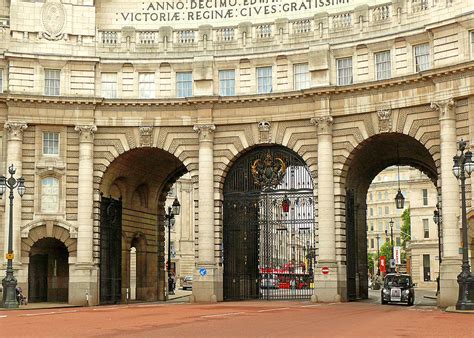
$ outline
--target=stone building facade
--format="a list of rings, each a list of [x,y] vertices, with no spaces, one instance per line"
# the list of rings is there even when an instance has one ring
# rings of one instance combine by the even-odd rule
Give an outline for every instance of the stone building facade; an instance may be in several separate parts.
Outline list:
[[[367,205],[368,209],[367,240],[368,252],[377,255],[377,235],[379,239],[379,247],[390,241],[391,231],[389,222],[393,219],[393,238],[395,246],[401,246],[405,234],[406,239],[406,269],[412,276],[414,282],[419,287],[436,288],[436,279],[439,274],[438,228],[433,219],[433,212],[438,201],[437,191],[432,181],[420,171],[409,167],[402,167],[392,166],[379,173],[370,186],[367,198]],[[410,210],[410,232],[403,234],[402,227],[403,223],[402,214],[406,208]],[[396,209],[395,199],[398,189],[399,185],[405,199],[404,209]]]
[[[193,1],[161,2],[87,0],[47,1],[0,0],[0,115],[4,128],[1,134],[0,168],[13,164],[26,181],[27,193],[13,205],[15,270],[20,285],[38,300],[57,300],[44,292],[44,285],[67,285],[67,301],[73,304],[122,302],[129,278],[127,257],[132,247],[136,249],[136,299],[143,300],[165,299],[165,205],[170,186],[186,172],[191,178],[193,202],[191,211],[195,238],[193,300],[201,303],[225,299],[226,251],[222,244],[228,238],[225,207],[226,177],[240,158],[260,150],[294,156],[310,172],[313,196],[316,256],[313,300],[329,302],[367,297],[367,282],[366,235],[367,191],[372,180],[383,169],[397,163],[397,148],[401,165],[410,165],[424,172],[440,191],[444,237],[440,306],[455,304],[458,291],[456,277],[460,270],[460,207],[458,183],[450,170],[458,139],[473,140],[473,6],[461,0],[366,1],[358,0],[316,2],[284,1],[277,4],[247,4],[242,0],[205,8]],[[8,204],[1,204],[0,247],[7,251]],[[33,286],[32,272],[42,282]],[[43,254],[49,248],[57,254]]]

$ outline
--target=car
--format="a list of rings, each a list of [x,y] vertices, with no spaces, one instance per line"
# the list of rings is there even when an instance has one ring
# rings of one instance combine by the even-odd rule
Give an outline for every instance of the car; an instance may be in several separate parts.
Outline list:
[[[381,303],[386,304],[394,302],[399,303],[405,303],[409,306],[413,306],[415,299],[415,295],[414,288],[415,284],[413,284],[411,276],[407,274],[400,274],[390,273],[385,276],[383,285],[381,293]]]
[[[185,290],[192,289],[192,286],[193,276],[185,276],[183,279],[182,285],[182,289]]]
[[[261,278],[260,288],[265,289],[278,289],[279,287],[279,283],[278,279],[270,278],[263,278],[262,280]]]

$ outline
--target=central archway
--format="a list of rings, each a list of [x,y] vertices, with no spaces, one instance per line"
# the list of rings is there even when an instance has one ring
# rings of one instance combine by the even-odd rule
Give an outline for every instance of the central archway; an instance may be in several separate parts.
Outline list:
[[[314,195],[312,178],[308,167],[299,155],[288,149],[278,146],[267,146],[253,149],[238,159],[231,168],[224,183],[224,250],[224,300],[263,299],[294,299],[311,298],[314,286],[314,270],[316,246],[316,230],[314,220]],[[270,189],[264,189],[258,185],[253,175],[258,171],[268,177],[283,167],[285,171]]]

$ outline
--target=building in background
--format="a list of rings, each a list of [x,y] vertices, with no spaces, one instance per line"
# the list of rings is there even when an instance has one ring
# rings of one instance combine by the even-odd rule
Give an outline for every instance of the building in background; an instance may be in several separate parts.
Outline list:
[[[402,215],[403,211],[409,207],[410,215],[411,230],[407,237],[405,253],[407,267],[407,271],[412,274],[413,280],[419,287],[436,287],[436,279],[439,273],[438,231],[433,219],[433,213],[437,200],[437,191],[432,181],[420,171],[411,167],[400,166],[400,188],[406,199],[404,210],[397,209],[395,203],[395,196],[398,190],[398,171],[395,165],[384,170],[377,175],[370,186],[367,197],[367,208],[368,228],[367,235],[368,253],[377,255],[377,235],[379,235],[380,247],[386,242],[390,242],[390,219],[394,222],[393,228],[394,246],[402,246],[402,228],[403,224]]]

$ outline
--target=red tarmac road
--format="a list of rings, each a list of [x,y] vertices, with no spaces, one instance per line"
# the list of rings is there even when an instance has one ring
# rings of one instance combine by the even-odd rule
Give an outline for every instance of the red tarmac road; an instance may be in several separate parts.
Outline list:
[[[446,313],[432,307],[410,307],[394,305],[385,306],[367,303],[315,304],[307,302],[282,302],[251,301],[213,304],[144,304],[74,308],[0,311],[0,337],[177,337],[375,337],[474,337],[474,315]]]

